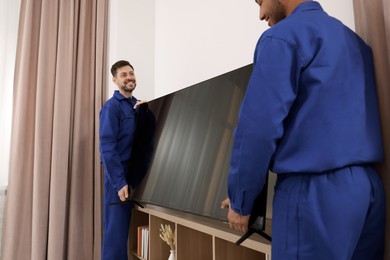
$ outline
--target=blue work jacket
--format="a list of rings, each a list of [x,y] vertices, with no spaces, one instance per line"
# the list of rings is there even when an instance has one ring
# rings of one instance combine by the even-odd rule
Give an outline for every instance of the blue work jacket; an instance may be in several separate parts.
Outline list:
[[[352,31],[336,19],[329,16],[325,13],[319,3],[311,1],[302,3],[287,17],[263,33],[257,44],[254,56],[254,67],[240,111],[238,124],[235,130],[234,142],[228,184],[228,192],[232,209],[242,215],[251,213],[254,201],[262,189],[268,169],[278,174],[310,173],[319,173],[352,165],[367,164],[382,161],[383,152],[373,64],[371,49]]]
[[[99,131],[100,145],[101,160],[104,166],[105,176],[114,188],[118,191],[124,186],[127,185],[126,178],[129,160],[131,155],[136,125],[136,115],[137,111],[133,108],[137,100],[135,97],[129,98],[124,97],[119,91],[115,91],[112,97],[105,103],[100,112],[100,127]]]

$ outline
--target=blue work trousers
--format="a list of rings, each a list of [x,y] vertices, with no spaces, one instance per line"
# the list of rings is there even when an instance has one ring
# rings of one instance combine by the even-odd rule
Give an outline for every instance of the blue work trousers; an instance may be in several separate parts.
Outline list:
[[[102,260],[128,260],[128,242],[129,230],[131,218],[131,214],[133,205],[132,203],[128,203],[117,205],[109,205],[110,203],[115,202],[119,202],[120,200],[117,192],[107,179],[105,177],[104,188],[104,198],[103,221],[104,228],[103,233]]]
[[[272,231],[272,260],[292,260],[296,259],[303,260],[359,260],[382,260],[384,256],[385,210],[385,196],[382,182],[376,170],[370,166],[352,166],[320,174],[279,174],[276,184],[273,206]]]

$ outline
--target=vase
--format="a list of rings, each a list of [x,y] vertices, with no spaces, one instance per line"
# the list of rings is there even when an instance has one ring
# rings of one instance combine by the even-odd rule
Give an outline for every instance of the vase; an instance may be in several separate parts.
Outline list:
[[[170,250],[170,254],[168,260],[174,260],[177,258],[175,257],[176,253],[175,250]]]

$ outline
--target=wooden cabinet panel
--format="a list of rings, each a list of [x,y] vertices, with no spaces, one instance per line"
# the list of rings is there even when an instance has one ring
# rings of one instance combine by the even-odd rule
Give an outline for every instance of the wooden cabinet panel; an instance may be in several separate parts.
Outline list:
[[[266,260],[265,256],[266,255],[262,253],[242,246],[237,246],[236,244],[217,238],[215,238],[215,260],[235,260],[239,259],[252,260]]]
[[[199,231],[182,226],[178,224],[177,241],[177,247],[178,245],[177,254],[177,260],[181,259],[186,260],[196,260],[200,259],[205,260],[213,260],[212,240],[212,236]]]
[[[234,242],[242,235],[230,229],[226,223],[219,221],[186,213],[146,204],[146,208],[134,208],[130,231],[130,239],[129,244],[132,252],[137,252],[137,227],[142,226],[149,225],[149,260],[164,260],[168,259],[170,252],[170,247],[159,237],[161,225],[169,224],[172,229],[176,230],[176,260],[234,260],[238,259],[253,260],[270,260],[271,248],[271,243],[258,235],[255,235],[243,242],[241,246],[236,246]],[[131,253],[129,259],[140,260],[135,253]],[[270,235],[270,220],[266,228],[266,232]]]

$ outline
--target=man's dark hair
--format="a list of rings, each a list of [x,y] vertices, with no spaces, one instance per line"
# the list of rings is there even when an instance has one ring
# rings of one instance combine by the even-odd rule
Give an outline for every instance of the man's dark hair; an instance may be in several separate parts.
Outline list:
[[[134,70],[133,66],[127,61],[125,60],[121,60],[119,61],[118,61],[112,65],[111,69],[111,73],[113,77],[116,77],[117,73],[117,69],[125,66],[129,66]]]

